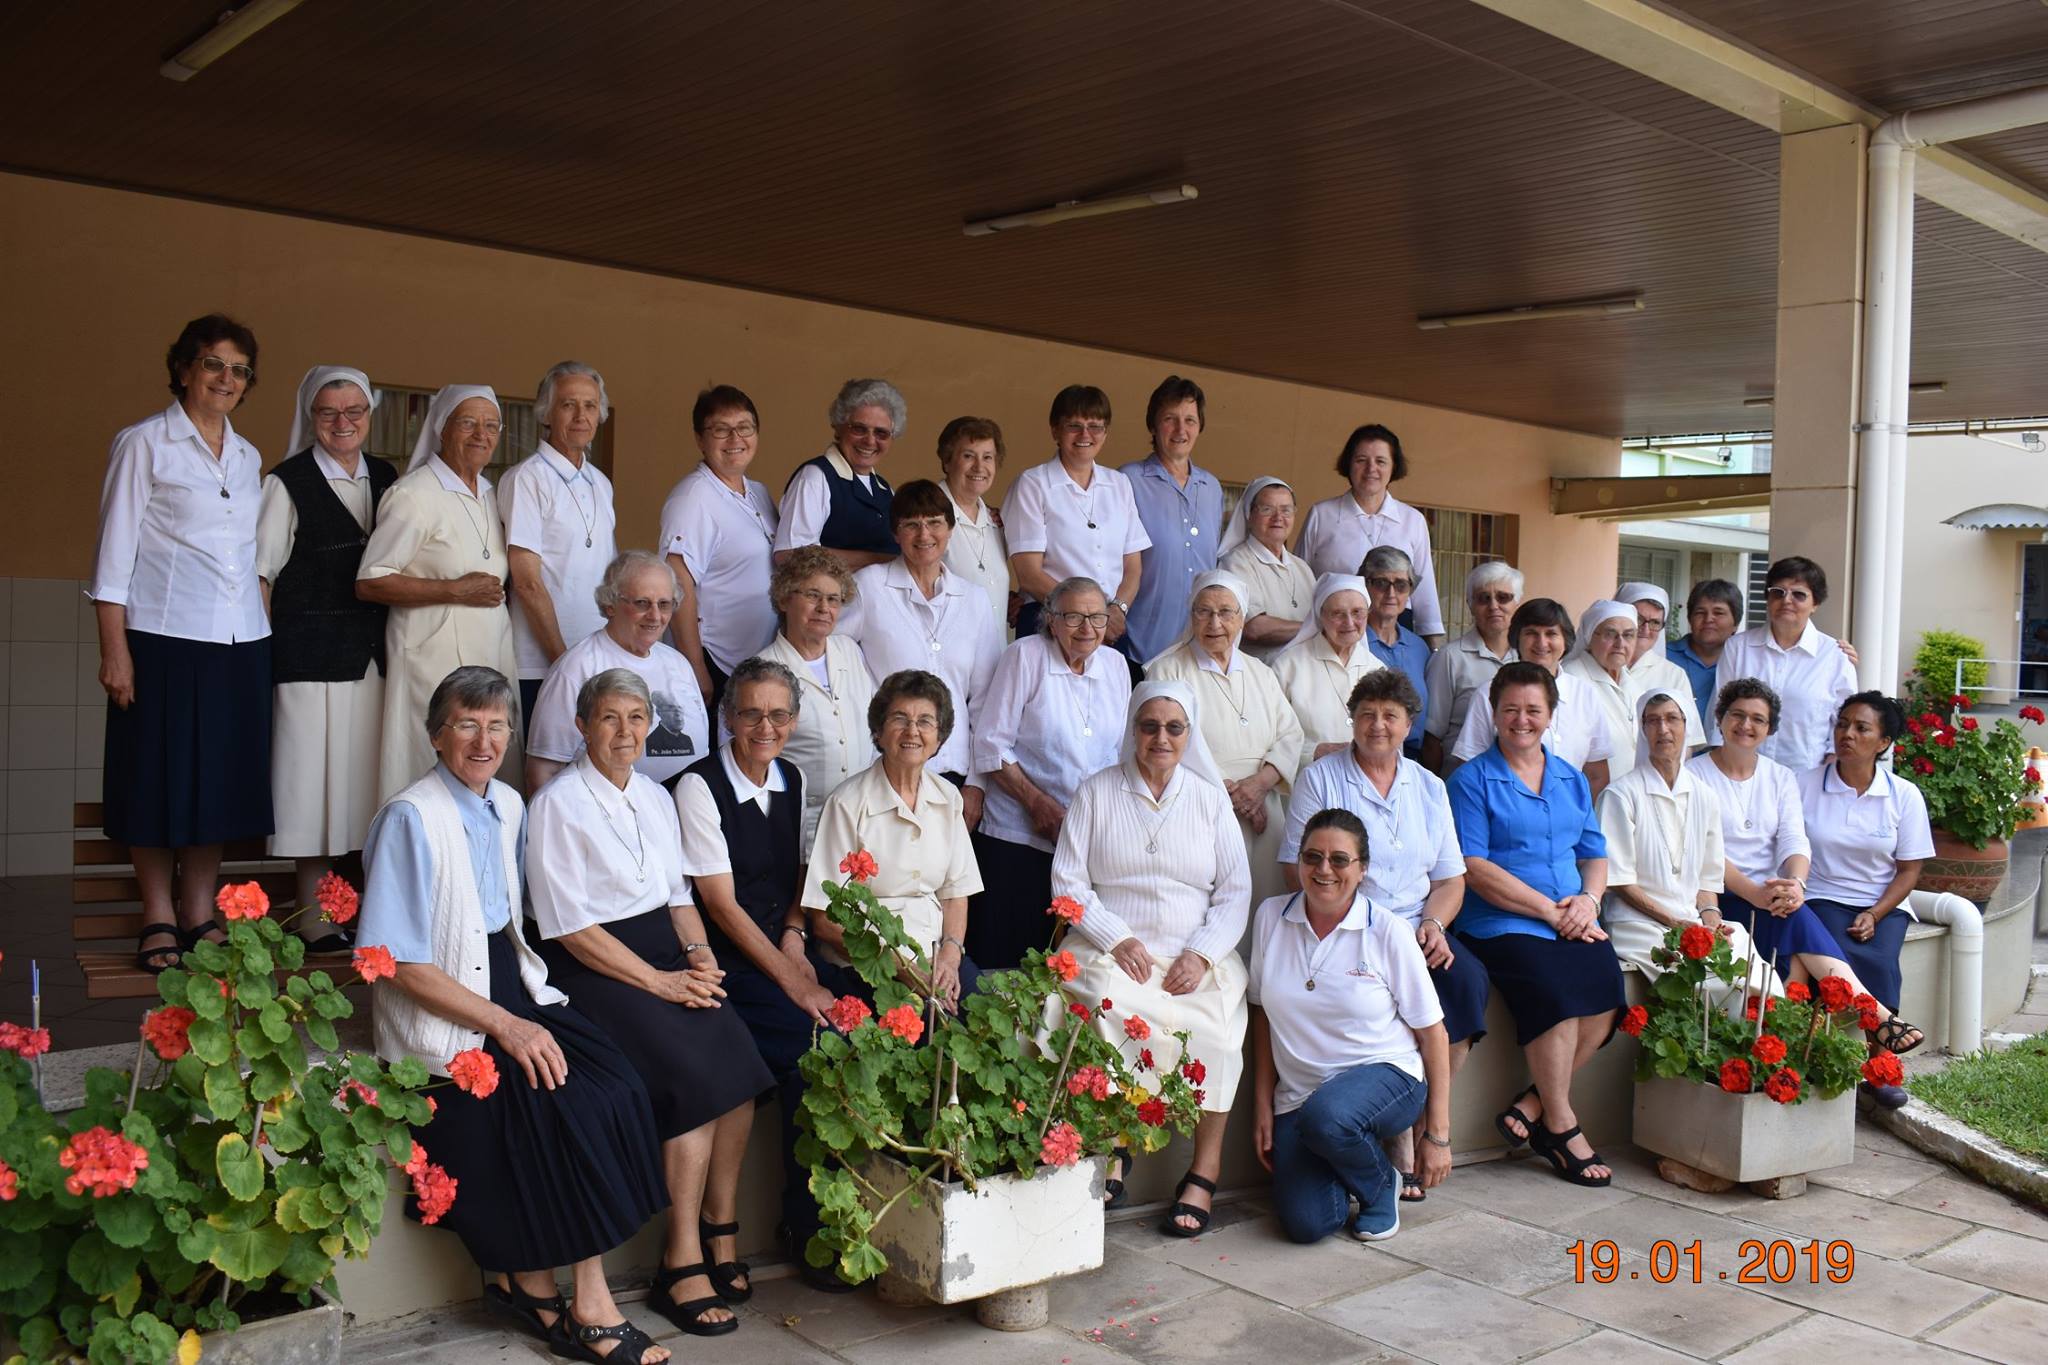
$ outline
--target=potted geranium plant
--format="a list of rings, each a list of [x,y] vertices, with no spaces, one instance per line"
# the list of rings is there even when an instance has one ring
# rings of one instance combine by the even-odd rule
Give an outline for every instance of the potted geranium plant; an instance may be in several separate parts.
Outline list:
[[[1033,950],[1018,969],[985,973],[955,1014],[940,1007],[930,994],[931,962],[864,883],[875,871],[868,853],[856,852],[841,867],[844,883],[825,882],[831,919],[843,930],[848,960],[874,992],[874,1008],[854,996],[840,999],[801,1064],[806,1083],[798,1155],[809,1167],[823,1226],[806,1251],[809,1261],[856,1283],[881,1274],[940,1303],[980,1297],[1100,1265],[1102,1238],[1100,1159],[1120,1143],[1149,1153],[1199,1119],[1201,1064],[1192,1060],[1162,1074],[1142,1050],[1134,1065],[1092,1025],[1098,1014],[1116,1019],[1125,1038],[1143,1041],[1152,1028],[1141,1016],[1118,1014],[1113,1001],[1070,1002],[1060,988],[1080,970],[1071,951]],[[1078,921],[1083,907],[1062,897],[1047,911],[1056,921]]]
[[[1783,995],[1752,994],[1747,984],[1756,979],[1754,949],[1744,960],[1734,957],[1729,938],[1698,924],[1672,927],[1660,952],[1668,966],[1651,988],[1649,1003],[1627,1009],[1619,1027],[1640,1040],[1634,1113],[1634,1141],[1648,1150],[1729,1180],[1748,1183],[1845,1164],[1854,1158],[1854,1086],[1859,1079],[1896,1085],[1899,1061],[1891,1054],[1869,1058],[1861,1030],[1877,1026],[1879,1006],[1869,995],[1852,993],[1846,978],[1828,977],[1812,985],[1791,982]],[[1714,994],[1735,1002],[1734,1011],[1713,1004]],[[1718,993],[1701,989],[1710,976],[1722,984]]]
[[[1919,693],[1894,757],[1895,771],[1918,786],[1926,802],[1936,853],[1923,864],[1917,889],[1951,892],[1980,903],[1993,896],[2009,864],[2009,841],[2027,815],[2024,799],[2030,789],[2023,732],[2010,720],[1999,718],[1986,725],[1970,714],[1971,700],[1959,692],[1930,704]],[[2019,710],[2020,718],[2043,724],[2043,711],[2029,704]]]
[[[455,1199],[454,1183],[411,1138],[408,1126],[430,1121],[429,1073],[416,1059],[388,1066],[373,1056],[340,1053],[336,1027],[355,1007],[326,971],[304,973],[304,943],[275,920],[258,883],[223,887],[217,904],[228,922],[224,943],[199,942],[157,980],[162,1006],[146,1016],[134,1073],[93,1069],[79,1109],[54,1115],[43,1105],[25,1058],[49,1047],[48,1035],[0,1024],[0,1154],[0,1332],[26,1361],[156,1362],[199,1359],[212,1333],[232,1332],[257,1319],[338,1360],[341,1322],[332,1270],[338,1257],[363,1258],[378,1233],[393,1168],[410,1177],[423,1221],[437,1220]],[[355,915],[356,892],[332,875],[321,887],[321,914],[339,923]],[[386,949],[359,947],[353,965],[365,981],[393,971]],[[471,1064],[464,1088],[487,1094],[497,1079]],[[328,1055],[315,1064],[309,1043]]]

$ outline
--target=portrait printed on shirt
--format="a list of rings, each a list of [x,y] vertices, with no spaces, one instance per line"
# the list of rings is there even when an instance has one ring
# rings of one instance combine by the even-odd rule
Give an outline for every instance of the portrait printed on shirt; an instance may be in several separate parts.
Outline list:
[[[650,759],[694,757],[694,745],[686,727],[686,709],[676,693],[658,689],[650,689],[657,723],[647,736],[645,754]]]

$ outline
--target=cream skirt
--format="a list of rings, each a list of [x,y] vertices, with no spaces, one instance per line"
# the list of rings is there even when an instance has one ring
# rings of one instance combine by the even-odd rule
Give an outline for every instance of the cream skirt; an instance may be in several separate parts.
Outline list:
[[[308,682],[281,683],[274,688],[274,720],[271,759],[275,830],[268,842],[268,852],[277,857],[332,857],[362,849],[370,821],[378,806],[378,770],[385,681],[373,661],[362,679],[344,683]]]
[[[1065,943],[1081,960],[1081,971],[1065,988],[1070,997],[1097,1011],[1104,998],[1113,1002],[1111,1011],[1096,1014],[1095,1026],[1104,1038],[1119,1046],[1131,1068],[1138,1069],[1141,1053],[1150,1050],[1156,1071],[1164,1072],[1181,1064],[1181,1048],[1172,1033],[1185,1029],[1189,1035],[1188,1054],[1205,1066],[1203,1110],[1211,1113],[1230,1110],[1243,1070],[1243,1054],[1248,1015],[1246,1003],[1247,971],[1234,950],[1215,965],[1191,993],[1171,996],[1162,987],[1171,959],[1153,957],[1154,968],[1146,984],[1134,981],[1106,951],[1088,957],[1082,950],[1087,945],[1071,934]],[[1126,1024],[1134,1015],[1145,1020],[1150,1037],[1140,1041],[1127,1036]]]

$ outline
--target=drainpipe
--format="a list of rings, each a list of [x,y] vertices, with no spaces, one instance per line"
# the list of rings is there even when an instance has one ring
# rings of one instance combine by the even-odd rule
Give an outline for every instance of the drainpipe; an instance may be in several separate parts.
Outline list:
[[[1948,928],[1949,948],[1949,1010],[1946,1051],[1958,1057],[1982,1048],[1982,977],[1984,934],[1982,914],[1973,902],[1954,894],[1915,891],[1909,894],[1909,906],[1921,922],[1941,924]]]

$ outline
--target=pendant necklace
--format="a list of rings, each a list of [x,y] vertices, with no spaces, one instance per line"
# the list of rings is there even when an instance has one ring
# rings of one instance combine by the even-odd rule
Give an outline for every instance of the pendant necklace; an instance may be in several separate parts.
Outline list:
[[[579,778],[604,815],[607,826],[624,849],[634,857],[636,881],[644,882],[646,853],[644,838],[630,796],[622,793],[628,813],[632,820],[636,843],[629,845],[619,831],[608,808],[583,775],[579,773]]]
[[[570,500],[576,509],[579,519],[586,528],[585,548],[593,548],[595,514],[594,505],[591,514],[586,515],[582,503],[576,496],[573,486],[569,489]],[[593,504],[595,493],[593,488]]]
[[[224,448],[219,456],[207,457],[209,470],[219,485],[219,497],[224,500],[230,499],[227,472],[225,468],[226,453]]]
[[[1147,836],[1146,851],[1153,854],[1158,853],[1158,837],[1165,824],[1170,817],[1172,805],[1178,798],[1179,793],[1177,791],[1161,805],[1159,818],[1150,824],[1146,831]]]
[[[457,494],[459,504],[464,512],[465,518],[478,538],[484,561],[492,558],[486,533],[470,510],[469,501],[479,500],[466,495]]]

